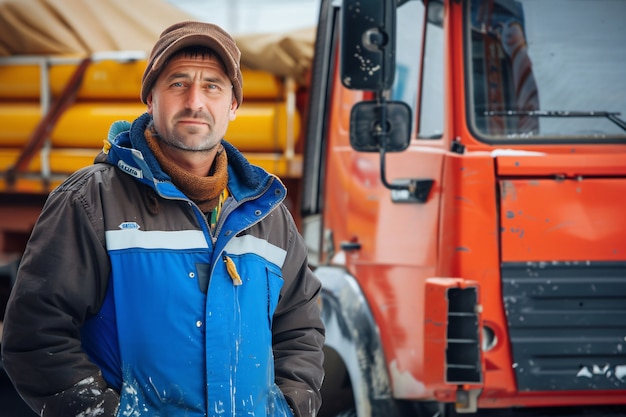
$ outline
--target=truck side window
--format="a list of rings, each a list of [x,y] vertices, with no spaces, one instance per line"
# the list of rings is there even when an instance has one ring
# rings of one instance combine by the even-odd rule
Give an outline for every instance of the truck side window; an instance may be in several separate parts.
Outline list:
[[[396,69],[394,81],[391,91],[391,100],[402,101],[408,104],[415,114],[417,107],[418,88],[420,75],[420,61],[422,46],[422,26],[420,23],[424,21],[424,6],[422,0],[411,0],[399,7],[397,15],[396,46]],[[417,125],[414,121],[413,126]]]
[[[444,51],[443,22],[443,3],[439,1],[429,1],[427,6],[424,48],[421,79],[418,131],[418,138],[427,139],[436,139],[442,136],[444,124]]]

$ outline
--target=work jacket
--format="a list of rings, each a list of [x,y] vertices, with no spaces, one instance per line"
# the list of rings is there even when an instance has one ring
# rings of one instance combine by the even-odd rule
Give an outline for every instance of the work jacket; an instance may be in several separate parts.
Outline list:
[[[19,392],[31,407],[46,416],[101,409],[114,416],[119,395],[119,416],[312,416],[320,406],[323,331],[317,299],[321,285],[307,266],[306,248],[283,201],[287,191],[278,178],[251,164],[229,143],[222,141],[228,158],[228,194],[213,232],[203,212],[170,181],[145,143],[144,131],[151,118],[146,113],[131,124],[117,122],[112,128],[104,151],[93,166],[78,171],[51,193],[29,241],[7,309],[3,342],[4,365]]]

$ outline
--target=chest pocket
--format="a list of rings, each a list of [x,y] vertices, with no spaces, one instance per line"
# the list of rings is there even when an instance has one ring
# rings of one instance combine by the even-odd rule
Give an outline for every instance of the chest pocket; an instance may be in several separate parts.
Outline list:
[[[228,258],[233,262],[230,266],[225,261],[226,274],[232,279],[236,292],[236,298],[239,305],[237,309],[240,313],[243,323],[247,322],[251,325],[263,325],[260,321],[262,317],[266,318],[266,329],[271,330],[273,318],[280,296],[280,291],[284,282],[280,268],[256,254],[247,253],[239,255],[227,254]],[[240,285],[236,279],[241,279]]]

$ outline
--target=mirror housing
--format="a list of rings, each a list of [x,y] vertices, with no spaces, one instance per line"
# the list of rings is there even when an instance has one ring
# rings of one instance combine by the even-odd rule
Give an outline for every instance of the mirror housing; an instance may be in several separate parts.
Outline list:
[[[376,101],[362,101],[353,106],[350,117],[350,143],[354,150],[361,152],[400,152],[406,150],[410,143],[411,125],[411,109],[405,102],[391,101],[382,104]]]
[[[396,0],[343,0],[341,23],[341,79],[344,86],[350,89],[380,91],[390,89],[394,81],[395,67],[395,53],[396,37],[395,33],[396,5]]]

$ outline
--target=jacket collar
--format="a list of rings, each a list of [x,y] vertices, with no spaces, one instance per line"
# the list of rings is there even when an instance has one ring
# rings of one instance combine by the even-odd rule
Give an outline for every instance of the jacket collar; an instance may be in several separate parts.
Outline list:
[[[263,192],[276,177],[259,167],[252,165],[237,148],[225,140],[221,140],[227,154],[229,175],[228,186],[232,196],[239,201],[257,196]],[[141,153],[145,167],[150,172],[143,178],[153,178],[159,182],[171,183],[170,177],[162,170],[156,158],[147,145],[144,133],[152,118],[150,114],[144,113],[131,124],[118,122],[112,126],[109,135],[109,141],[114,147],[123,148],[132,148]],[[136,161],[126,161],[128,153],[112,152],[107,157],[109,164],[118,165],[117,160],[123,160],[136,166]]]

